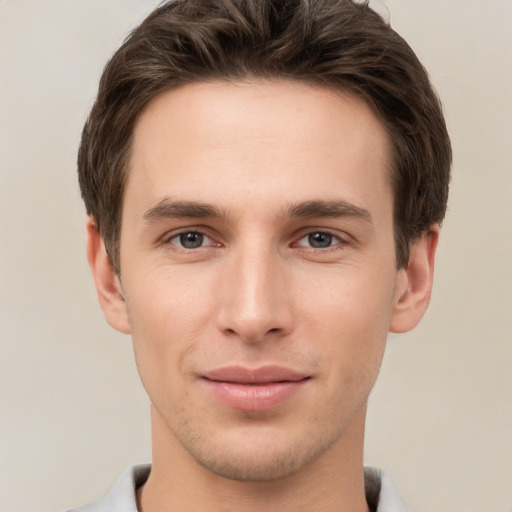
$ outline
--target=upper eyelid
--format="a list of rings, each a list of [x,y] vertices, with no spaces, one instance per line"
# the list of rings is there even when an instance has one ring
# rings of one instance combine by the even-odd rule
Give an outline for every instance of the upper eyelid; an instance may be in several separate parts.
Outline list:
[[[190,234],[192,233],[201,235],[207,238],[212,239],[212,237],[203,231],[195,230],[183,230],[185,231],[176,232],[172,234],[168,237],[168,240],[171,240],[180,236],[184,234]]]
[[[304,238],[304,237],[314,233],[322,233],[331,235],[331,236],[339,238],[340,240],[348,242],[349,241],[354,240],[354,237],[345,231],[341,231],[336,229],[324,227],[323,228],[313,227],[306,227],[297,231],[294,237],[296,241],[297,240]]]
[[[205,230],[201,229],[177,229],[179,230],[174,230],[171,232],[167,233],[167,237],[168,235],[170,239],[180,235],[190,233],[196,233],[201,234],[207,236],[209,236],[207,232]],[[165,234],[164,237],[166,236]]]
[[[349,236],[344,237],[338,234],[329,231],[323,230],[324,231],[318,230],[314,230],[316,231],[311,231],[304,234],[295,239],[295,241],[291,244],[296,244],[307,237],[312,234],[319,233],[328,235],[332,237],[338,241],[328,248],[331,248],[340,243],[342,244],[346,244],[350,243]]]
[[[216,238],[212,234],[210,229],[202,226],[178,228],[168,231],[159,238],[164,242],[172,240],[174,238],[187,233],[196,233],[201,234],[211,239]]]

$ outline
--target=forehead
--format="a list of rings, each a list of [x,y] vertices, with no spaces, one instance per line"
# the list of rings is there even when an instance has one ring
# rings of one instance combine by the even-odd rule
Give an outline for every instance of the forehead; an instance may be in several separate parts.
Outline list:
[[[143,208],[168,196],[181,200],[193,199],[207,203],[224,203],[227,208],[242,207],[252,200],[256,203],[264,198],[268,206],[274,201],[276,207],[280,200],[294,203],[315,199],[345,199],[364,207],[375,201],[375,195],[390,200],[388,137],[382,124],[365,101],[352,95],[292,81],[227,83],[219,81],[187,85],[161,94],[151,102],[141,116],[135,129],[129,176],[124,195],[136,195]]]

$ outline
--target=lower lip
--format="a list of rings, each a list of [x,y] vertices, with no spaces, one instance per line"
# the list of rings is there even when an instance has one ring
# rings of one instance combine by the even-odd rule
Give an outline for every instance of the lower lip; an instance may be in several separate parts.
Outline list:
[[[308,380],[290,381],[260,384],[243,384],[230,382],[216,381],[205,379],[203,380],[215,397],[233,409],[252,412],[257,412],[269,410],[277,407],[285,403],[293,396],[301,390]]]

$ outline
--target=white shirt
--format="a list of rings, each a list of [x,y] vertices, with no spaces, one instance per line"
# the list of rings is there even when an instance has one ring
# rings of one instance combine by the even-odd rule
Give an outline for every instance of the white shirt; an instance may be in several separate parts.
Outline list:
[[[151,464],[139,464],[127,469],[108,493],[101,499],[68,512],[138,512],[136,501],[136,490],[146,482],[151,468]],[[365,486],[366,498],[371,510],[375,512],[407,512],[404,504],[399,496],[394,484],[389,476],[381,470],[371,467],[365,467]]]

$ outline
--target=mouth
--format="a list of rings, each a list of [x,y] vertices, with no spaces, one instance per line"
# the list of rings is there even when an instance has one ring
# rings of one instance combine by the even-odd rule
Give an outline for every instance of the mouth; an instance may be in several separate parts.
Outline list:
[[[237,366],[226,367],[213,370],[203,375],[202,379],[205,385],[215,398],[232,409],[251,412],[258,412],[273,409],[284,404],[305,387],[311,379],[310,375],[302,374],[284,367],[270,365],[253,369]]]

